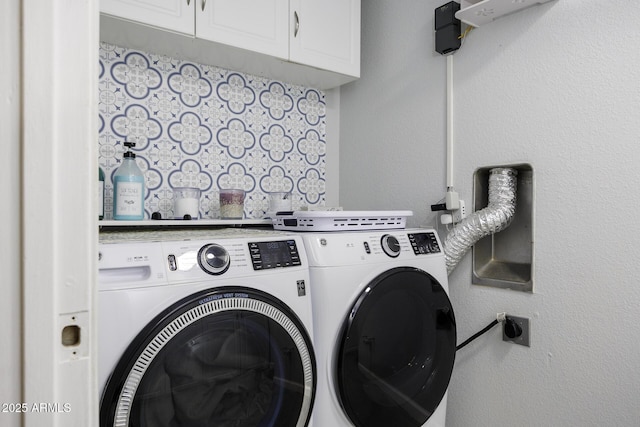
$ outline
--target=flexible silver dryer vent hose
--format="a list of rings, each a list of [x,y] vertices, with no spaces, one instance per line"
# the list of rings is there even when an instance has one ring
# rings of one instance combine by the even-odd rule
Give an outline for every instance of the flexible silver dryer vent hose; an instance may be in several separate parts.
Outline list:
[[[510,168],[495,168],[490,170],[488,193],[488,207],[473,213],[456,226],[447,236],[444,243],[444,251],[448,275],[453,271],[460,260],[477,241],[486,236],[503,230],[511,223],[516,207],[517,170]]]

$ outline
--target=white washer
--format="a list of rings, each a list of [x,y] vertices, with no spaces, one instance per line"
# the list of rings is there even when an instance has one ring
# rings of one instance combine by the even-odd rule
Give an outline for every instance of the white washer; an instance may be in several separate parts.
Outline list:
[[[448,281],[441,243],[435,231],[428,229],[303,234],[311,275],[314,322],[314,339],[318,368],[318,388],[314,409],[314,424],[323,427],[394,427],[445,426],[446,394],[455,358],[456,328],[454,314],[448,295]]]
[[[253,232],[249,235],[232,231],[195,231],[101,235],[99,270],[99,381],[102,394],[100,409],[100,425],[153,427],[172,426],[285,426],[300,427],[309,425],[316,385],[315,358],[311,341],[312,323],[308,265],[302,240],[299,236],[275,232]]]

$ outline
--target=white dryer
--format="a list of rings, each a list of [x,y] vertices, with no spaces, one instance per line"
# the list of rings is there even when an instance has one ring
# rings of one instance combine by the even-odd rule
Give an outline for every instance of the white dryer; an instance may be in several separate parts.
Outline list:
[[[446,394],[454,363],[456,346],[456,324],[448,292],[447,274],[440,241],[435,231],[428,229],[303,234],[311,274],[315,350],[318,364],[318,386],[314,410],[314,424],[323,427],[398,427],[445,426]]]
[[[309,425],[316,385],[315,359],[311,341],[312,325],[308,264],[301,237],[273,232],[245,234],[217,232],[179,231],[148,235],[144,233],[101,236],[99,270],[99,381],[102,392],[100,408],[100,426],[137,426],[141,427],[184,426],[283,426],[300,427]]]

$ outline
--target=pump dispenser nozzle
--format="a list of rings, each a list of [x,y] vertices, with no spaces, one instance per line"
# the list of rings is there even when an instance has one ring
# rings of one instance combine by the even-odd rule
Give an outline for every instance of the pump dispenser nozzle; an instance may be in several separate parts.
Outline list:
[[[127,149],[124,154],[123,157],[126,158],[130,157],[135,159],[136,155],[130,150],[133,148],[135,148],[136,143],[132,142],[124,142],[123,144]]]

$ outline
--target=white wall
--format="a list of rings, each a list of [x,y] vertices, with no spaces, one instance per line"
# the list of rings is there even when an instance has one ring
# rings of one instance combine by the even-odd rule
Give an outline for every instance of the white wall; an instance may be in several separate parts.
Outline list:
[[[0,212],[0,255],[3,267],[1,283],[2,295],[0,299],[0,324],[12,326],[0,328],[0,341],[3,347],[0,356],[0,403],[21,402],[21,331],[20,327],[21,315],[20,212],[20,112],[21,104],[20,89],[20,2],[0,2],[0,50],[3,54],[3,59],[0,63],[0,116],[2,120],[0,124],[0,148],[3,154],[0,158],[0,182],[5,183],[3,190],[3,206]],[[15,413],[0,413],[0,425],[20,425],[20,414]]]
[[[20,226],[19,264],[21,277],[9,286],[18,286],[22,310],[22,322],[3,326],[19,334],[23,362],[11,366],[21,377],[20,401],[26,404],[19,424],[0,413],[0,426],[17,425],[28,427],[85,427],[97,425],[98,412],[95,304],[94,286],[97,274],[97,217],[98,201],[95,180],[97,168],[98,90],[98,65],[96,58],[98,39],[98,3],[79,0],[23,0],[18,2],[21,14],[12,14],[21,30],[20,46],[21,76],[19,111],[19,134],[11,142],[20,154],[13,169],[21,175],[20,218],[13,220],[13,226]],[[69,342],[63,338],[65,329],[77,331],[76,340]],[[2,343],[12,351],[14,342]]]
[[[445,60],[433,51],[433,1],[367,1],[362,1],[362,28],[361,79],[341,88],[340,147],[340,204],[346,209],[409,209],[415,211],[409,225],[422,225],[433,219],[428,210],[430,204],[435,203],[443,196],[445,151],[444,135],[445,113],[443,101],[445,97]]]
[[[640,269],[636,247],[640,229],[635,212],[640,204],[638,164],[640,157],[640,9],[632,2],[558,0],[499,20],[473,31],[455,56],[456,186],[464,199],[471,200],[472,174],[477,167],[523,162],[533,165],[535,185],[535,223],[534,294],[471,285],[470,256],[466,257],[450,277],[451,296],[458,321],[459,342],[489,322],[498,310],[532,318],[531,348],[502,343],[498,327],[465,348],[457,358],[449,394],[448,426],[636,426],[640,421],[639,391],[640,293]],[[363,3],[363,78],[341,90],[340,203],[351,208],[411,208],[418,212],[417,222],[430,216],[420,210],[442,195],[444,179],[444,58],[432,53],[433,9],[444,2],[434,1],[387,2],[370,0]],[[372,158],[369,164],[360,159],[365,152]],[[362,178],[371,175],[371,186]]]

